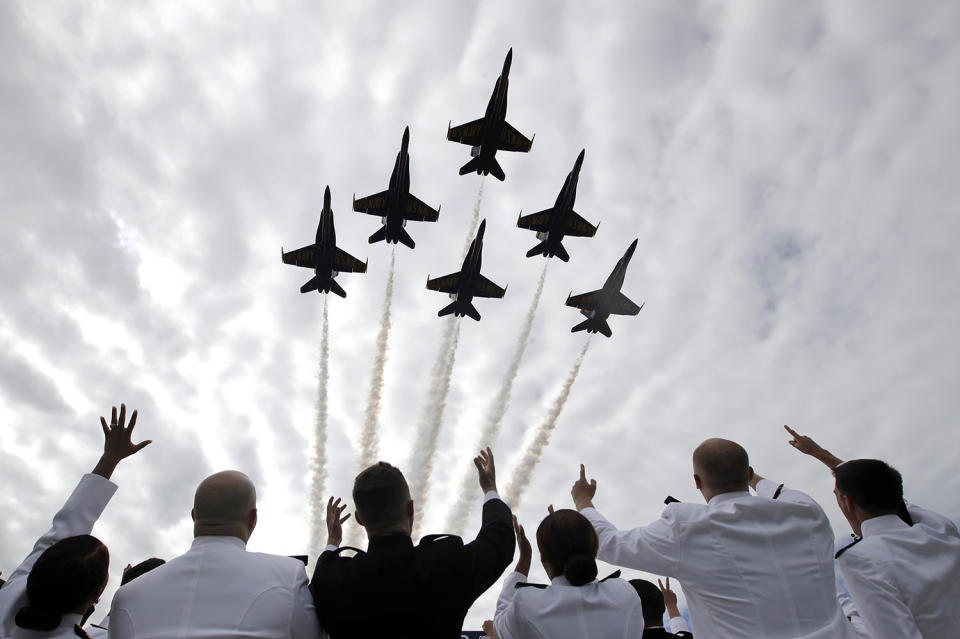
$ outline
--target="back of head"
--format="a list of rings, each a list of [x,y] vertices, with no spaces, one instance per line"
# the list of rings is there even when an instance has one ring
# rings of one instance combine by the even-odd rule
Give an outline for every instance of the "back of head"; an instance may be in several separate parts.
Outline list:
[[[21,628],[42,631],[51,631],[59,625],[62,615],[80,612],[99,596],[107,582],[109,566],[109,552],[105,545],[92,535],[79,535],[58,541],[40,555],[27,578],[27,593],[28,605],[18,611],[14,622]]]
[[[357,514],[368,532],[389,528],[403,522],[406,514],[406,505],[410,498],[409,488],[403,475],[399,469],[386,462],[381,461],[363,470],[355,479],[352,494]]]
[[[195,493],[194,506],[195,534],[212,535],[222,534],[229,535],[235,534],[236,530],[247,525],[253,512],[256,508],[256,490],[250,479],[243,473],[236,471],[222,471],[208,477],[200,483]]]
[[[576,510],[562,509],[553,512],[542,521],[537,530],[536,538],[543,561],[549,563],[557,575],[561,574],[575,587],[591,582],[597,575],[597,567],[595,559],[598,549],[598,539],[592,524]]]
[[[126,584],[140,576],[164,564],[165,560],[158,558],[149,558],[135,565],[124,571],[121,580],[121,586]]]
[[[663,616],[666,610],[663,594],[657,586],[649,581],[641,579],[632,579],[628,581],[634,588],[641,600],[643,616],[646,625],[661,625],[663,622]]]
[[[700,478],[705,487],[718,493],[747,490],[749,479],[749,460],[746,450],[735,442],[725,439],[713,438],[705,441],[698,446],[693,453],[693,461],[694,471]]]
[[[876,516],[898,513],[903,502],[903,493],[902,478],[899,472],[883,461],[872,459],[848,460],[833,469],[838,491],[852,499],[858,506],[871,515]]]

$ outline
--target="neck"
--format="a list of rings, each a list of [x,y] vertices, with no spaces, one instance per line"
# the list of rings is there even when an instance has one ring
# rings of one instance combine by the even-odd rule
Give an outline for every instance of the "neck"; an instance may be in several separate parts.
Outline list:
[[[249,528],[239,522],[209,523],[203,523],[195,522],[194,527],[194,537],[207,536],[228,536],[240,538],[245,544],[248,540],[251,532]]]
[[[367,529],[366,531],[368,539],[374,539],[380,537],[401,535],[411,537],[412,533],[410,526],[402,523],[371,530],[372,529]]]
[[[704,497],[705,501],[709,502],[714,497],[718,495],[730,493],[743,492],[748,491],[748,486],[746,485],[741,487],[722,489],[717,489],[705,486],[701,490]]]

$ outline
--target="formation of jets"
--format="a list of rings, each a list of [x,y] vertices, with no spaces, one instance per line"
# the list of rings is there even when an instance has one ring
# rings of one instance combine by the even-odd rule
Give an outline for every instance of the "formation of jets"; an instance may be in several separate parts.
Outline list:
[[[508,78],[513,55],[509,49],[483,118],[453,127],[448,124],[447,140],[471,146],[471,159],[459,169],[460,176],[474,172],[481,175],[492,175],[503,182],[506,175],[496,158],[497,151],[528,152],[534,143],[506,121]],[[416,243],[405,228],[408,221],[437,222],[440,208],[434,209],[410,193],[409,126],[404,131],[387,190],[357,199],[354,195],[352,209],[357,212],[380,217],[382,226],[368,238],[370,244],[383,241],[415,249]],[[557,257],[565,263],[571,258],[562,242],[565,237],[594,237],[598,228],[574,210],[579,178],[586,150],[581,150],[552,207],[517,218],[517,227],[535,232],[538,242],[525,256]],[[324,192],[324,203],[314,243],[289,252],[281,251],[283,263],[314,269],[314,276],[300,288],[302,294],[313,290],[346,297],[346,291],[334,280],[340,272],[366,273],[367,264],[337,247],[329,185]],[[502,298],[507,291],[481,274],[483,239],[487,223],[483,219],[458,272],[435,278],[427,278],[426,289],[448,294],[453,301],[439,311],[438,315],[467,316],[479,321],[482,317],[473,304],[474,297]],[[579,309],[586,319],[573,327],[570,332],[586,331],[611,337],[612,331],[607,321],[610,315],[637,315],[644,305],[638,306],[621,292],[627,268],[639,241],[635,239],[617,263],[601,289],[568,297],[565,304]]]

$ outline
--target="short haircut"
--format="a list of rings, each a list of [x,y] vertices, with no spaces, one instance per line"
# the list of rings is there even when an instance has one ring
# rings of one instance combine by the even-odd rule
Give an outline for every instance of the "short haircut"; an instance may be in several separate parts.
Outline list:
[[[872,459],[858,459],[844,462],[833,469],[838,491],[851,498],[858,506],[871,515],[875,516],[898,513],[903,503],[903,493],[902,476],[898,471],[883,461]]]
[[[598,550],[598,538],[591,522],[578,512],[570,509],[559,509],[548,515],[540,524],[536,533],[536,539],[542,558],[549,563],[557,575],[563,575],[573,586],[581,586],[593,580],[597,574],[596,557]]]
[[[705,441],[696,448],[693,454],[693,462],[695,470],[704,484],[712,489],[720,491],[732,491],[747,488],[749,480],[749,459],[746,450],[735,442],[723,439],[713,438]]]
[[[405,516],[405,508],[410,496],[409,488],[403,475],[399,469],[386,462],[381,461],[363,470],[355,479],[352,494],[357,513],[368,531],[382,529],[402,522]]]
[[[641,600],[642,610],[643,617],[646,625],[661,625],[666,610],[665,603],[662,591],[656,585],[649,581],[642,579],[632,579],[628,581],[633,587]]]
[[[158,558],[149,558],[133,566],[124,572],[121,579],[121,586],[126,584],[140,576],[164,564],[165,560]]]
[[[60,623],[62,615],[73,613],[80,606],[92,600],[99,595],[107,580],[109,567],[109,551],[101,541],[90,535],[77,535],[60,540],[45,550],[36,561],[27,578],[26,589],[28,604],[18,611],[14,622],[21,628],[42,631],[54,630]]]
[[[204,479],[196,489],[194,500],[194,514],[197,522],[245,522],[256,505],[256,490],[251,480],[244,474],[238,471],[227,470],[216,473]]]

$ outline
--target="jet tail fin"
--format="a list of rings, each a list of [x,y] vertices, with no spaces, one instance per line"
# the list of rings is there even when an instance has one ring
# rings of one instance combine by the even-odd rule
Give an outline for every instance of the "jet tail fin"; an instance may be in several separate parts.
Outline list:
[[[314,276],[300,288],[300,293],[306,293],[313,290],[317,290],[319,286],[319,276]]]
[[[480,158],[478,156],[473,158],[459,169],[459,175],[465,175],[469,173],[474,172],[480,173],[481,169]]]
[[[571,332],[578,332],[582,331],[587,330],[590,323],[589,319],[582,322],[574,326],[571,330]]]
[[[560,259],[565,262],[569,262],[569,255],[566,250],[560,242],[558,242],[554,254]]]
[[[574,326],[571,330],[571,332],[577,332],[585,330],[591,333],[600,332],[608,338],[612,336],[612,332],[606,320],[599,320],[592,318],[590,318]]]
[[[502,169],[498,163],[495,158],[491,158],[489,163],[487,167],[490,173],[495,177],[501,182],[505,180],[505,175]]]
[[[529,250],[526,254],[527,258],[537,255],[545,254],[546,248],[546,241],[543,241]]]
[[[346,293],[344,289],[332,278],[330,280],[330,291],[344,298],[346,297]]]
[[[479,313],[475,307],[471,303],[467,303],[462,306],[461,311],[466,315],[470,317],[476,321],[480,321],[481,317]]]
[[[399,241],[413,250],[415,247],[415,243],[411,236],[407,233],[405,229],[401,227],[400,232],[400,236]]]
[[[368,242],[372,244],[380,241],[384,241],[386,237],[386,226],[383,226],[377,231],[368,238]]]
[[[438,312],[438,316],[442,317],[452,313],[461,316],[468,316],[477,321],[480,321],[481,317],[479,313],[471,303],[462,303],[456,300],[445,307]]]
[[[473,172],[480,174],[491,174],[501,181],[505,181],[505,174],[495,158],[486,159],[482,156],[478,156],[473,158],[459,169],[459,174],[464,175]]]
[[[448,315],[452,313],[456,310],[456,303],[455,301],[443,308],[438,312],[438,316],[441,317]]]

